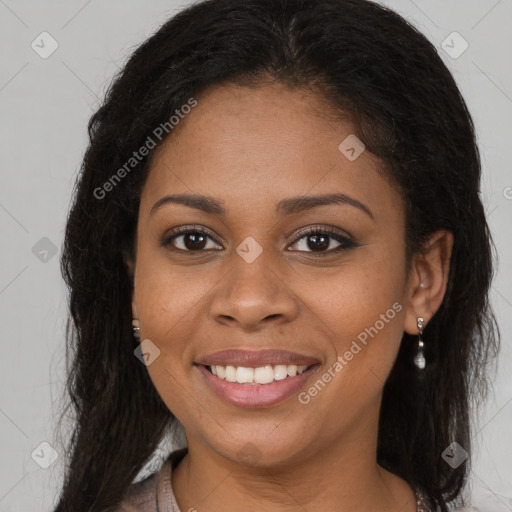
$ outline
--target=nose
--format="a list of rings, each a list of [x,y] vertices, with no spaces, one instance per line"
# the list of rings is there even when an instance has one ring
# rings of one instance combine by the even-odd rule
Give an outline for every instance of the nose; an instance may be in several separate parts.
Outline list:
[[[230,326],[236,326],[246,331],[259,331],[270,323],[282,324],[292,321],[299,314],[299,302],[291,289],[291,285],[279,272],[276,265],[271,265],[270,256],[263,252],[253,263],[248,263],[235,254],[235,260],[230,272],[223,279],[219,287],[215,288],[215,294],[211,303],[211,314],[215,321]]]

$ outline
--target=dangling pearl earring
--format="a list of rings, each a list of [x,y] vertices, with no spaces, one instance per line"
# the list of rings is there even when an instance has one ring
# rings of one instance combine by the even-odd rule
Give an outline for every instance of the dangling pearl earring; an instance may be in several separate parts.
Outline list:
[[[133,333],[134,337],[138,340],[140,340],[140,332],[139,323],[138,319],[134,319],[136,318],[132,319]]]
[[[417,324],[419,332],[418,341],[418,351],[414,359],[414,363],[418,369],[423,370],[426,365],[426,360],[424,354],[424,343],[422,338],[423,330],[423,324],[424,320],[421,316],[417,320]]]

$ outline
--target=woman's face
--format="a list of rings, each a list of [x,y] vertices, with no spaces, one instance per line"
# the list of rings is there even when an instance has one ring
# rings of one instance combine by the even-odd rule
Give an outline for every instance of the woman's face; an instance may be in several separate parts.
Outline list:
[[[158,393],[185,428],[189,444],[210,449],[234,461],[264,464],[290,463],[332,448],[333,444],[375,441],[381,393],[400,346],[408,302],[403,204],[400,195],[378,171],[379,162],[354,140],[350,124],[329,122],[321,113],[329,108],[313,93],[276,84],[253,88],[228,85],[209,90],[156,152],[142,195],[138,222],[133,313],[139,319],[141,340],[152,340],[147,349],[157,356],[147,367]],[[175,194],[188,199],[187,203],[161,199]],[[188,228],[193,234],[174,233],[175,228]],[[294,365],[308,369],[294,376]],[[208,366],[220,366],[216,377]]]

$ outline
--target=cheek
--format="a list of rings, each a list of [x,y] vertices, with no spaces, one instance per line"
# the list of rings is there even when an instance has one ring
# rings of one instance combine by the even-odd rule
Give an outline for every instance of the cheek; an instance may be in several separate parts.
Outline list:
[[[173,266],[166,258],[149,252],[145,253],[143,248],[137,262],[137,269],[135,287],[135,295],[140,322],[141,337],[150,339],[160,348],[162,358],[168,367],[173,368],[179,366],[180,362],[189,361],[192,347],[191,340],[198,340],[201,335],[200,324],[198,318],[203,312],[204,306],[208,293],[215,283],[210,272],[190,268]]]
[[[184,384],[189,379],[189,373],[192,369],[190,362],[193,357],[194,340],[198,340],[205,333],[200,328],[199,318],[203,315],[204,301],[208,291],[213,285],[207,281],[207,276],[199,276],[197,270],[193,273],[185,268],[174,267],[167,261],[159,261],[159,256],[146,254],[142,250],[137,261],[136,288],[135,294],[140,321],[141,339],[150,339],[158,348],[160,355],[146,368],[155,388],[171,412],[183,422],[193,424],[191,410],[191,401],[201,404],[201,398]],[[201,407],[193,407],[192,409],[202,411]]]
[[[405,258],[401,252],[384,246],[377,256],[372,248],[365,248],[351,261],[313,283],[306,283],[302,295],[307,298],[308,307],[319,321],[319,325],[328,326],[325,330],[329,337],[329,343],[332,347],[332,362],[341,355],[346,363],[344,371],[346,378],[357,380],[370,371],[377,375],[380,379],[385,380],[391,368],[403,334],[403,325],[405,312],[404,293],[406,277]]]

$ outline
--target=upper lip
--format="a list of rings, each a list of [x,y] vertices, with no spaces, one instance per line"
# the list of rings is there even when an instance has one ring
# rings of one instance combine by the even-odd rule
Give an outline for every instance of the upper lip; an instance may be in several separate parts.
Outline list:
[[[270,365],[302,365],[309,366],[320,362],[319,360],[313,357],[289,351],[277,349],[253,350],[231,349],[215,352],[198,358],[195,363],[207,366],[217,365],[222,366],[249,367],[255,368]]]

